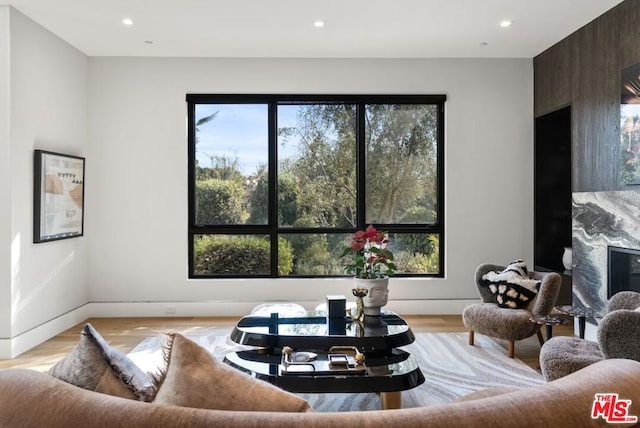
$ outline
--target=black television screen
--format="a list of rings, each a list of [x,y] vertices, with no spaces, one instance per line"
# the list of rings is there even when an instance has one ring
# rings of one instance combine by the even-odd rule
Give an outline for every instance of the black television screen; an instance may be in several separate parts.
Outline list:
[[[608,246],[608,298],[620,291],[633,291],[640,292],[640,250],[620,247]]]

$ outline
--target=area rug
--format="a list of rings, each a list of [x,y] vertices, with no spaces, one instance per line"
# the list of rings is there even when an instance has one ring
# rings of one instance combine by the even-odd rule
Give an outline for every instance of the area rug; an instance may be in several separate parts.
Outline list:
[[[526,387],[544,383],[541,374],[516,358],[507,358],[505,349],[492,340],[484,336],[476,335],[475,346],[468,345],[467,333],[417,333],[415,342],[402,348],[415,357],[426,379],[425,383],[411,390],[402,392],[402,408],[427,406],[446,403],[472,392],[495,386],[507,386]],[[378,394],[340,394],[297,394],[309,401],[317,412],[377,410],[381,408]],[[217,359],[222,360],[227,353],[249,348],[232,342],[228,337],[228,329],[205,329],[184,332],[183,334],[210,351]],[[144,370],[154,373],[162,362],[161,348],[162,336],[146,338],[129,353],[129,357]]]

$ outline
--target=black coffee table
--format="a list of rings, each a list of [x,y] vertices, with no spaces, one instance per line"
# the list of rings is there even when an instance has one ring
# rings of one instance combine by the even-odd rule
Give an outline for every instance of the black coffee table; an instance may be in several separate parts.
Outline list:
[[[340,318],[327,318],[325,311],[309,311],[303,314],[288,316],[275,313],[268,316],[247,316],[242,318],[233,330],[230,337],[235,342],[257,348],[228,354],[223,360],[228,364],[288,391],[299,393],[361,393],[376,392],[380,393],[383,409],[401,408],[401,391],[413,388],[423,383],[425,379],[413,355],[399,347],[412,343],[415,339],[413,332],[402,318],[392,312],[385,312],[379,317],[367,317],[362,323],[355,322],[348,317]],[[318,374],[312,371],[292,374],[282,368],[282,347],[289,347],[296,351],[310,351],[317,354],[317,362],[327,362],[331,347],[354,347],[365,355],[365,369],[353,374],[323,372]]]

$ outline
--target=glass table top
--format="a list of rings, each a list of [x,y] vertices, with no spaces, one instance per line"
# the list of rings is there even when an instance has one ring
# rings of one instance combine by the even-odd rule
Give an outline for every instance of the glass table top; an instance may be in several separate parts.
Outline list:
[[[366,356],[366,373],[359,375],[316,375],[312,372],[289,375],[281,373],[281,353],[264,352],[264,350],[250,350],[231,353],[225,357],[224,362],[248,373],[255,377],[269,382],[288,391],[301,393],[308,392],[320,393],[325,392],[345,392],[349,393],[402,391],[413,388],[423,383],[425,379],[414,357],[407,352],[399,349],[394,349],[388,354],[376,356]],[[326,353],[320,353],[318,358],[326,358]]]
[[[280,348],[287,346],[297,349],[317,350],[328,349],[333,346],[356,346],[364,352],[383,351],[412,343],[415,339],[413,332],[403,319],[396,314],[388,311],[384,312],[378,317],[365,317],[363,322],[353,321],[350,317],[334,318],[328,318],[325,310],[312,310],[301,313],[287,314],[273,313],[268,316],[263,314],[245,316],[237,323],[230,336],[233,341],[240,344],[259,347]]]

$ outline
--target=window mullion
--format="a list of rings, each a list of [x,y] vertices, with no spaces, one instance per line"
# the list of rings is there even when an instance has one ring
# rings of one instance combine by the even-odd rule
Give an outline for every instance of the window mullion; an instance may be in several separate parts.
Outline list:
[[[278,266],[278,234],[279,230],[278,217],[278,163],[277,140],[278,125],[277,122],[277,112],[278,106],[277,102],[270,102],[268,109],[268,137],[269,155],[268,166],[269,170],[268,187],[269,194],[268,203],[268,225],[270,232],[270,271],[272,277],[279,277]]]
[[[445,108],[444,101],[439,102],[439,108],[437,126],[437,206],[436,210],[437,220],[437,226],[439,230],[439,274],[444,275],[444,247],[445,237],[443,225],[444,221],[445,179],[444,143],[445,137],[444,133],[445,131]]]
[[[357,106],[356,118],[357,122],[356,139],[356,156],[357,182],[356,186],[357,190],[356,200],[357,218],[357,226],[360,230],[365,226],[366,218],[366,203],[365,199],[366,191],[366,133],[365,122],[366,116],[364,103],[358,103]]]

